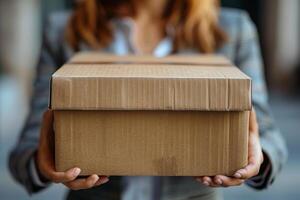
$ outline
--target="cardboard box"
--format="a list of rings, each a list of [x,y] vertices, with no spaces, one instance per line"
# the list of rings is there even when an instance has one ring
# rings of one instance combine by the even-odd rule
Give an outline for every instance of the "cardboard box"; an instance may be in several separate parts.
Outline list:
[[[82,169],[82,175],[96,174],[103,175],[148,175],[171,176],[190,176],[213,175],[219,174],[230,175],[247,164],[249,111],[251,110],[251,79],[234,66],[226,58],[212,55],[204,56],[171,56],[163,58],[156,58],[149,56],[117,56],[94,53],[78,54],[52,75],[50,106],[54,111],[55,145],[55,161],[57,171],[64,171],[76,165]]]

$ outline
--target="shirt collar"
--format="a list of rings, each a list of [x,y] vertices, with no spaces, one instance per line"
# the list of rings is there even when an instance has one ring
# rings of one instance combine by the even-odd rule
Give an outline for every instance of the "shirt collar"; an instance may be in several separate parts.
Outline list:
[[[112,44],[112,46],[114,53],[121,55],[128,54],[136,54],[138,53],[137,49],[133,45],[132,33],[134,26],[134,21],[130,18],[122,18],[120,19],[114,19],[112,22],[115,30],[114,37],[114,41]],[[158,57],[163,57],[171,54],[172,53],[173,45],[173,40],[170,36],[166,36],[166,37],[162,39],[154,49],[152,53],[153,56]]]

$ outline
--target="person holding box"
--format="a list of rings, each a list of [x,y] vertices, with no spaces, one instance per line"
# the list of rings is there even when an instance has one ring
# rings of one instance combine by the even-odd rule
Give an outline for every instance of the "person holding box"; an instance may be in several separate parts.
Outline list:
[[[10,155],[9,165],[11,172],[15,179],[25,187],[29,193],[37,192],[47,187],[51,182],[62,183],[71,189],[66,199],[194,199],[222,199],[221,195],[217,191],[216,187],[223,187],[236,186],[245,183],[251,187],[258,189],[263,189],[270,186],[286,161],[287,152],[283,138],[273,122],[268,103],[262,63],[256,30],[248,15],[242,11],[233,9],[219,8],[219,0],[78,0],[72,12],[55,13],[49,17],[44,33],[44,39],[38,66],[30,112],[17,144]],[[244,168],[239,170],[231,177],[222,175],[198,177],[108,177],[109,174],[101,176],[95,174],[85,178],[79,176],[81,169],[76,167],[63,172],[55,172],[53,148],[53,114],[51,110],[47,111],[49,88],[49,80],[53,72],[67,61],[74,53],[87,50],[100,51],[119,55],[132,54],[149,54],[160,57],[172,54],[209,54],[214,53],[223,55],[230,59],[245,73],[252,78],[253,90],[252,102],[254,109],[251,113],[249,128],[249,152],[248,165]]]

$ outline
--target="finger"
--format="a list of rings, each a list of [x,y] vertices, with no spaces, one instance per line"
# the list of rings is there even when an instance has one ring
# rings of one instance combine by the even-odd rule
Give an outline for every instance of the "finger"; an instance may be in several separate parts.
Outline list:
[[[219,175],[215,176],[213,179],[213,183],[216,185],[222,186],[223,183],[221,177],[220,179]]]
[[[205,186],[214,187],[220,187],[220,185],[214,183],[213,178],[214,180],[214,177],[204,176],[203,178],[203,182],[202,182]]]
[[[247,166],[242,169],[238,170],[233,176],[236,178],[248,179],[258,174],[259,172],[260,166],[263,161],[263,155],[262,157],[261,147],[259,146],[259,142],[255,141],[257,142],[254,141],[253,137],[248,138],[253,141],[258,144],[254,144],[251,146],[249,146],[249,156],[248,160],[249,162]]]
[[[222,182],[222,186],[225,187],[234,186],[238,186],[244,183],[245,180],[243,179],[238,179],[225,176],[221,175],[217,175],[216,178],[216,179],[220,179]]]
[[[73,190],[88,189],[93,187],[99,179],[99,176],[94,174],[95,175],[92,175],[85,179],[79,179],[69,182],[63,184],[65,185],[69,188]]]
[[[195,177],[196,181],[197,181],[207,186],[210,186],[211,180],[211,178],[207,176],[201,176],[199,177]]]
[[[209,177],[205,177],[204,179],[205,183],[206,181],[210,184],[207,186],[212,187],[219,187],[223,186],[219,184],[214,181],[215,177],[216,176],[213,176]]]
[[[100,179],[95,183],[95,186],[97,186],[107,183],[109,180],[110,179],[106,176],[102,176],[98,178]]]
[[[258,174],[259,172],[259,166],[256,165],[258,164],[255,164],[251,162],[252,163],[250,163],[244,168],[237,171],[234,175],[235,178],[242,179],[248,179]]]
[[[71,169],[70,169],[65,172],[60,172],[52,171],[50,175],[50,178],[53,182],[58,183],[62,183],[69,182],[74,180],[78,177],[79,173],[80,175],[81,169],[76,167]]]
[[[222,187],[222,181],[220,179],[216,179],[216,175],[215,177],[207,177],[203,176],[201,177],[196,177],[196,180],[201,183],[207,186],[212,187]]]
[[[208,176],[204,176],[202,179],[203,182],[202,183],[206,186],[210,186],[212,183],[212,179]]]
[[[197,176],[199,177],[194,177],[196,181],[200,182],[201,184],[203,181],[203,176]]]
[[[195,177],[196,181],[207,186],[209,186],[209,182],[206,181],[204,184],[204,176],[199,176],[201,177]]]

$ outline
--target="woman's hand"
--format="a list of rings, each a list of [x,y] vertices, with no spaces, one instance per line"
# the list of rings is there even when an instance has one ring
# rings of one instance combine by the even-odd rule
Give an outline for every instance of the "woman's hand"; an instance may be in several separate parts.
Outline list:
[[[263,162],[263,155],[259,139],[259,133],[255,110],[253,109],[250,114],[249,131],[248,154],[248,164],[246,167],[235,172],[235,173],[232,178],[227,176],[221,175],[217,175],[212,177],[204,176],[200,177],[196,177],[196,180],[207,186],[216,187],[221,187],[238,186],[244,183],[244,181],[252,177],[257,175],[259,172],[260,167]]]
[[[41,131],[41,135],[40,139],[39,146],[36,158],[36,165],[40,174],[42,179],[53,182],[58,183],[62,183],[69,188],[73,190],[86,189],[106,183],[109,180],[107,176],[99,176],[95,174],[90,176],[86,178],[77,178],[81,171],[82,170],[77,167],[72,168],[64,172],[56,172],[54,162],[54,142],[53,119],[53,113],[50,109],[44,113]]]

